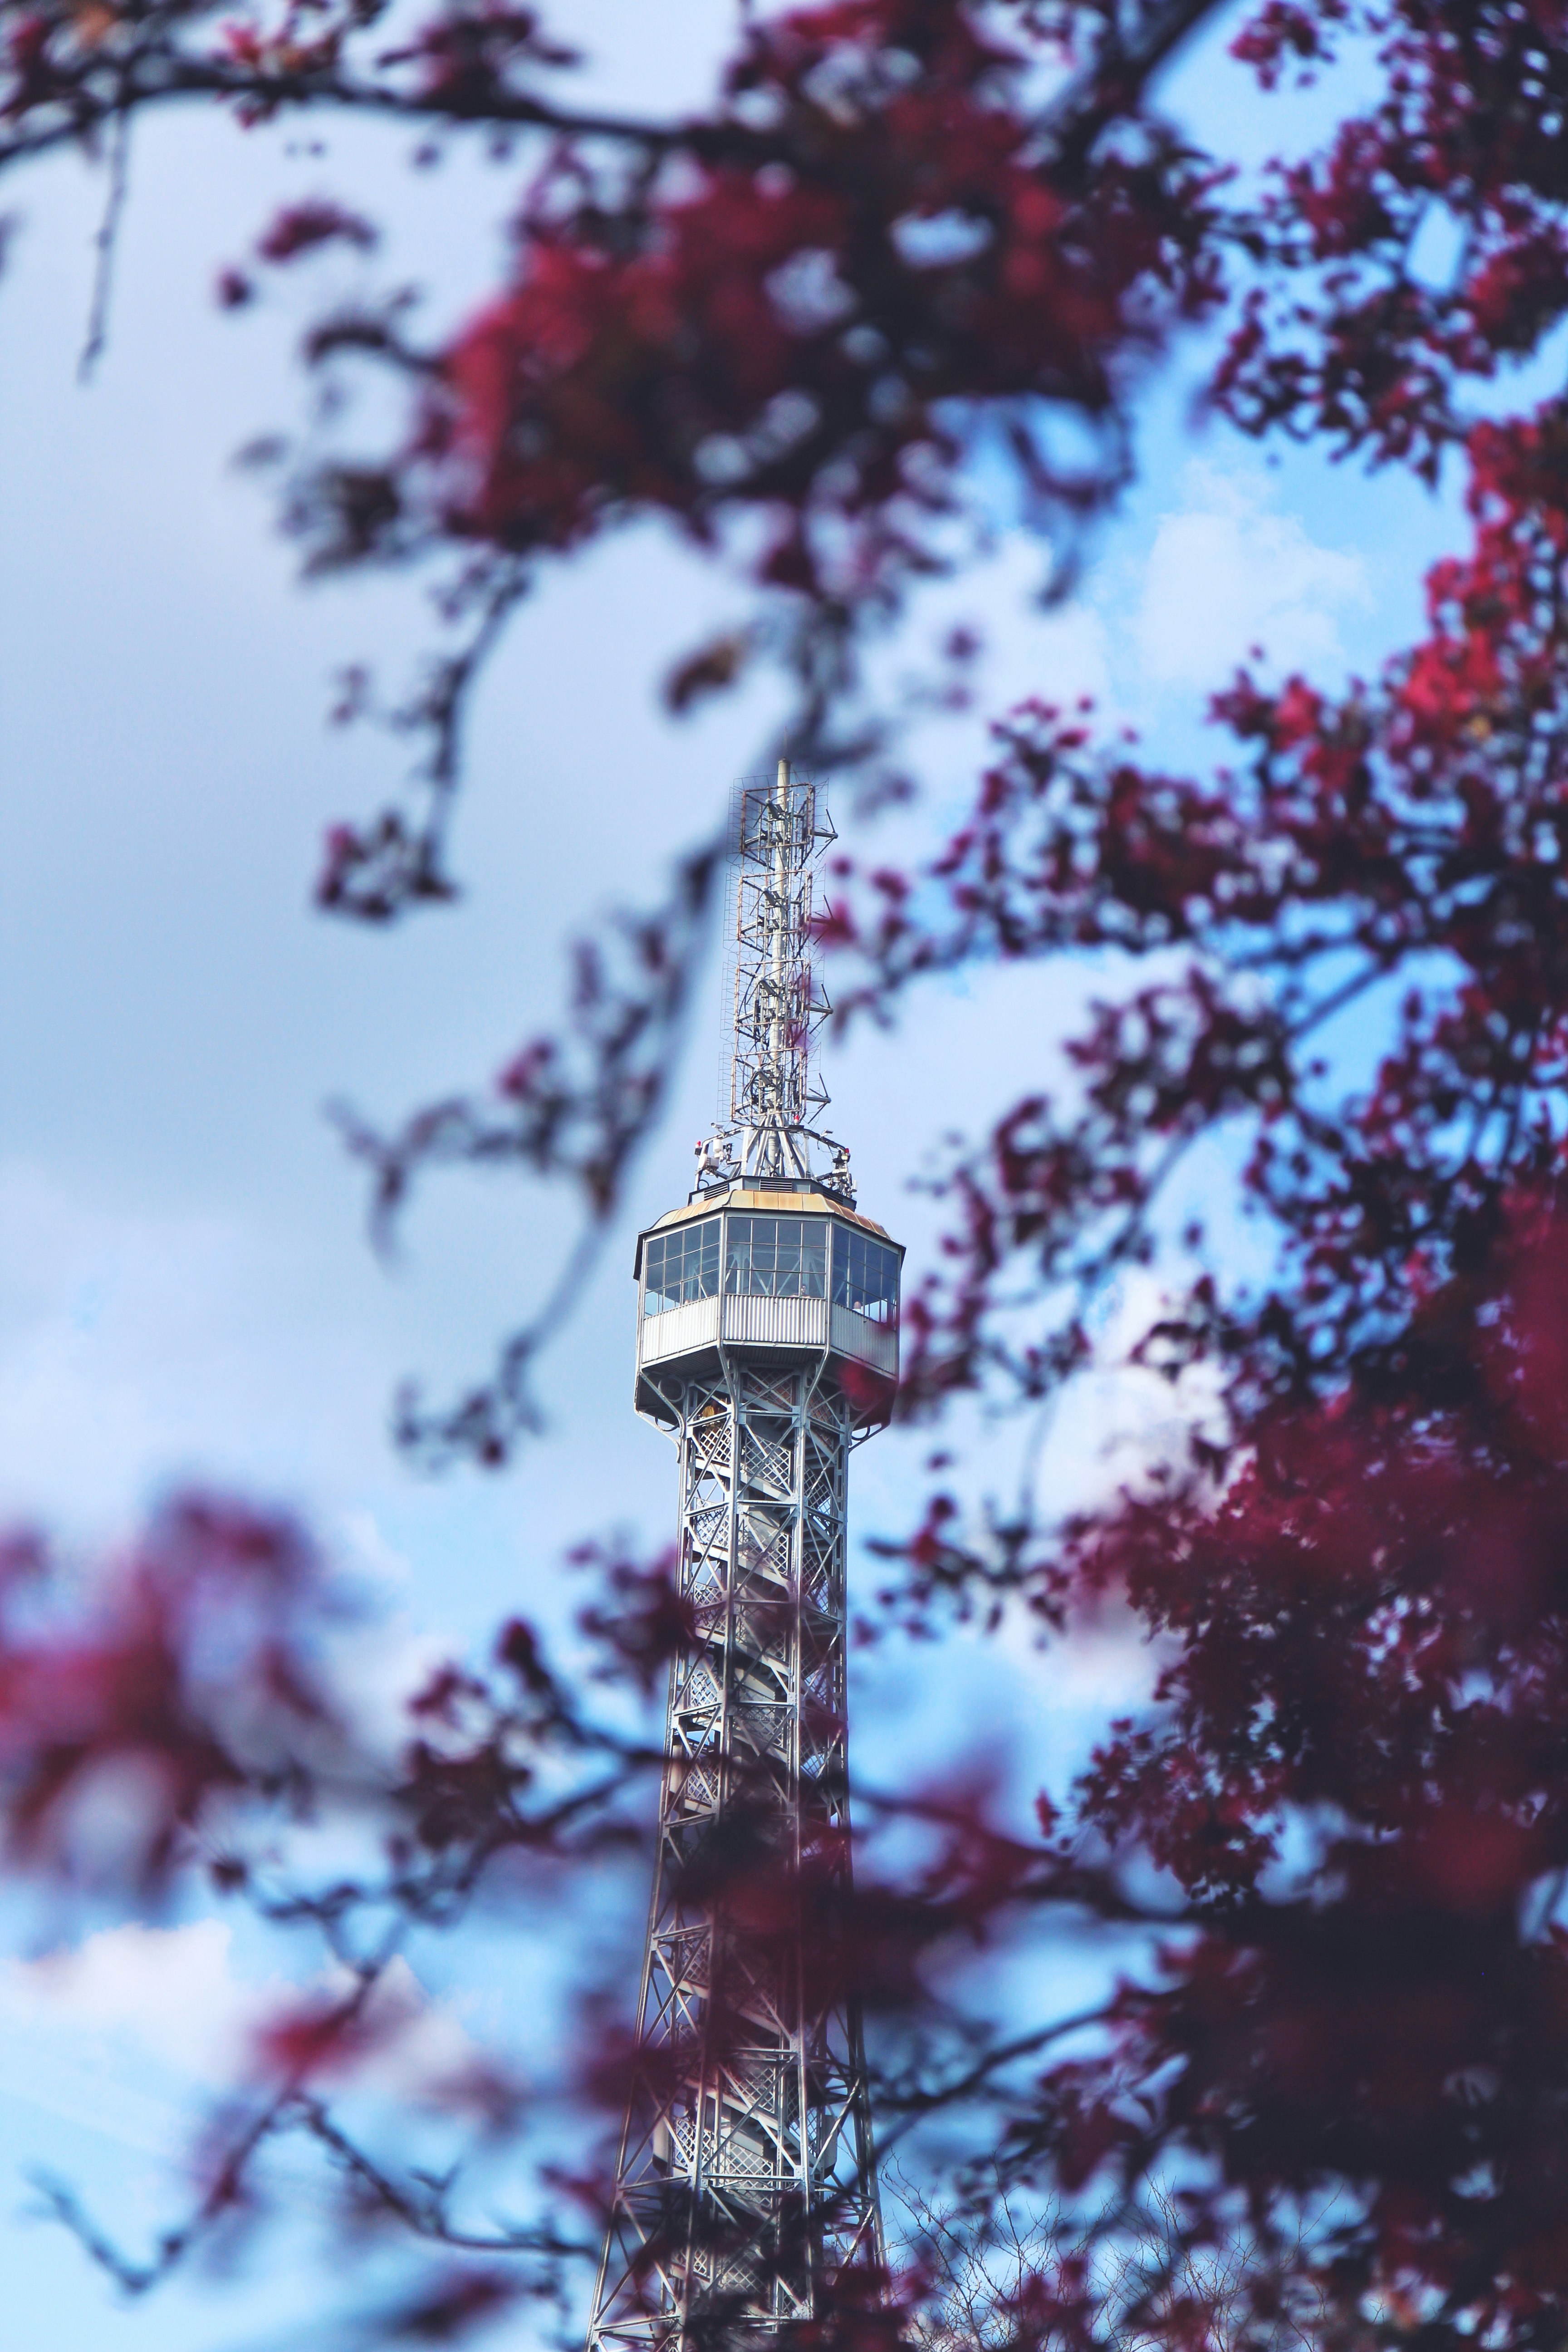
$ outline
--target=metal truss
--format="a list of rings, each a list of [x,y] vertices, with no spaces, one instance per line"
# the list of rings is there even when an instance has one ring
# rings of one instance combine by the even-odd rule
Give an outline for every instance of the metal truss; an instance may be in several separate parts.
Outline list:
[[[826,1355],[773,1364],[730,1355],[699,1377],[659,1376],[681,1458],[679,1579],[691,1633],[671,1667],[657,1867],[640,1997],[634,2074],[589,2341],[591,2352],[657,2352],[694,2342],[751,2341],[817,2315],[824,2286],[853,2265],[879,2272],[883,2254],[862,2036],[846,1914],[850,1882],[845,1667],[846,1491],[857,1417]]]
[[[829,1008],[816,982],[812,954],[816,865],[820,850],[837,838],[818,787],[779,761],[776,779],[745,779],[736,787],[730,819],[733,926],[726,951],[734,1019],[726,1101],[721,1108],[729,1156],[742,1173],[808,1177],[812,1119],[827,1106],[828,1097],[812,1067],[813,1035]]]

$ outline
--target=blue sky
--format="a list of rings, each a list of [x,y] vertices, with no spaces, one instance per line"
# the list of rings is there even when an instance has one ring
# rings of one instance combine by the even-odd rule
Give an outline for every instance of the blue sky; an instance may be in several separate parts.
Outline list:
[[[401,269],[438,273],[455,314],[498,267],[507,177],[464,162],[415,183],[383,134],[332,131],[328,147],[189,116],[148,126],[137,143],[109,352],[90,388],[75,383],[101,184],[63,158],[6,193],[24,217],[0,303],[0,1516],[33,1516],[81,1542],[113,1538],[168,1484],[191,1475],[297,1504],[384,1601],[389,1680],[521,1608],[558,1619],[569,1605],[559,1555],[578,1534],[619,1524],[661,1538],[674,1507],[673,1457],[630,1413],[632,1233],[686,1192],[692,1139],[710,1120],[720,1013],[710,984],[671,1119],[638,1169],[623,1231],[550,1367],[552,1436],[504,1478],[416,1479],[387,1447],[387,1401],[410,1370],[443,1390],[477,1368],[536,1292],[563,1231],[558,1205],[505,1182],[442,1181],[416,1210],[392,1274],[363,1245],[362,1192],[321,1111],[342,1091],[379,1119],[491,1073],[555,1004],[563,937],[608,900],[651,894],[671,852],[712,824],[731,778],[769,749],[766,689],[674,729],[651,691],[666,664],[731,608],[727,588],[651,530],[573,562],[523,615],[482,694],[455,850],[465,902],[382,937],[321,922],[307,902],[322,824],[374,805],[395,775],[396,749],[325,730],[329,673],[367,652],[394,671],[423,641],[409,583],[304,591],[233,450],[300,411],[290,335],[321,285],[232,321],[214,313],[209,287],[283,194],[373,184]],[[29,1916],[0,1975],[0,2252],[8,2281],[5,2352],[213,2352],[266,2343],[326,2293],[309,2229],[237,2293],[185,2284],[128,2316],[64,2235],[25,2220],[28,2164],[77,2178],[133,2238],[175,2213],[185,2117],[269,1979],[302,1963],[208,1920],[121,1934]],[[1142,480],[1071,607],[1044,622],[1025,608],[1039,554],[1006,541],[977,593],[994,633],[990,698],[1095,692],[1172,761],[1199,755],[1201,698],[1259,635],[1280,665],[1367,668],[1417,625],[1419,573],[1455,522],[1402,483],[1368,483],[1298,455],[1276,469],[1223,434],[1191,439],[1183,379],[1150,404]],[[903,1189],[935,1134],[979,1123],[1047,1062],[1075,992],[1056,974],[959,983],[828,1064],[837,1125],[853,1146],[863,1203],[920,1252],[931,1240],[930,1206]],[[932,1669],[889,1651],[858,1668],[856,1745],[861,1770],[883,1778],[959,1746],[978,1719],[1011,1738],[1024,1791],[1143,1671],[1111,1628],[1043,1665],[1018,1643],[952,1645]],[[729,5],[683,0],[679,44],[657,13],[617,3],[560,12],[614,59],[602,89],[652,108],[694,93]],[[1163,1398],[1106,1372],[1062,1411],[1044,1472],[1059,1498],[1103,1487],[1161,1440]],[[431,2032],[521,2035],[540,1954],[526,1938],[478,1954],[472,1982],[430,1980]],[[890,1435],[856,1462],[856,1526],[898,1524],[922,1448]],[[1253,104],[1210,44],[1172,91],[1200,121],[1231,124]],[[958,722],[932,729],[925,754],[933,806],[957,803],[978,739]],[[946,608],[934,597],[908,654],[914,660]]]

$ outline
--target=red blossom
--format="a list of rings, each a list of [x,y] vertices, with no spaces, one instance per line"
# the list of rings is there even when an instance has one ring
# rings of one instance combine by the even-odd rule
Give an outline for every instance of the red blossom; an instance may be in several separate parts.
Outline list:
[[[282,208],[256,243],[258,257],[272,264],[285,264],[331,242],[344,243],[363,251],[372,249],[377,241],[376,230],[363,218],[328,200],[312,200]]]
[[[15,1858],[63,1877],[102,1874],[152,1895],[161,1891],[216,1801],[323,1749],[337,1736],[337,1717],[318,1674],[314,1644],[332,1614],[330,1590],[316,1551],[291,1521],[195,1497],[172,1506],[144,1542],[119,1559],[89,1609],[52,1624],[33,1591],[42,1569],[36,1548],[18,1553],[31,1571],[0,1591],[12,1622],[0,1627],[0,1791],[9,1847]],[[95,1827],[98,1812],[117,1790],[131,1797],[131,1817],[107,1850]]]

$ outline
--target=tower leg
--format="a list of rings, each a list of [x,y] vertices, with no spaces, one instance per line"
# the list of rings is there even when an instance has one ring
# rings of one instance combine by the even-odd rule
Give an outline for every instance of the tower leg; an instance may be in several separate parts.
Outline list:
[[[656,1874],[640,1992],[634,2074],[589,2337],[590,2352],[661,2352],[692,2339],[750,2341],[819,2315],[826,2289],[852,2269],[877,2277],[884,2262],[865,2063],[847,1920],[850,1871],[846,1709],[846,1495],[853,1416],[830,1369],[820,1360],[784,1367],[736,1360],[671,1392],[681,1464],[679,1585],[691,1630],[671,1666]]]

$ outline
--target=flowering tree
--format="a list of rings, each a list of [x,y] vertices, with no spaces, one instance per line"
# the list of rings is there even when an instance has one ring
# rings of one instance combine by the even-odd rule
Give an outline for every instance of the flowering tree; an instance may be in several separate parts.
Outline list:
[[[984,2230],[1035,2192],[1061,2225],[1036,2235],[985,2338],[1557,2346],[1568,2314],[1568,1425],[1562,1193],[1568,965],[1563,950],[1568,409],[1551,375],[1568,308],[1568,21],[1548,0],[1271,0],[1228,29],[1266,94],[1301,77],[1343,78],[1344,110],[1320,150],[1247,179],[1197,152],[1154,111],[1154,79],[1202,1],[1104,8],[848,0],[748,22],[708,112],[664,125],[574,112],[556,39],[527,11],[458,5],[395,26],[374,0],[222,15],[205,5],[1,7],[0,160],[106,147],[117,198],[144,109],[200,99],[247,123],[305,110],[356,110],[528,150],[511,281],[444,348],[422,349],[394,306],[323,318],[312,365],[390,370],[407,393],[400,438],[369,453],[300,446],[287,468],[286,509],[314,566],[449,565],[447,610],[466,633],[403,715],[429,731],[423,799],[330,839],[321,898],[338,912],[382,921],[447,891],[460,713],[486,649],[555,554],[656,512],[703,546],[746,553],[756,595],[668,684],[677,709],[780,659],[797,688],[793,745],[805,761],[889,756],[858,658],[913,584],[963,562],[977,457],[1002,452],[1058,564],[1132,466],[1137,387],[1184,328],[1206,322],[1216,355],[1208,396],[1244,432],[1463,486],[1470,543],[1428,580],[1426,635],[1371,681],[1217,679],[1214,715],[1236,748],[1212,776],[1154,772],[1043,702],[1003,718],[972,814],[916,869],[838,875],[823,938],[838,963],[841,1018],[885,1016],[927,976],[971,962],[1095,954],[1102,987],[1070,1054],[1072,1083],[1005,1108],[945,1177],[952,1250],[906,1312],[908,1412],[938,1419],[966,1394],[1029,1405],[1087,1360],[1091,1316],[1129,1266],[1158,1271],[1164,1300],[1133,1349],[1176,1383],[1197,1370],[1207,1403],[1189,1460],[1088,1521],[977,1520],[938,1490],[889,1558],[889,1605],[931,1621],[945,1607],[1021,1605],[1058,1633],[1108,1592],[1160,1637],[1163,1674],[1145,1715],[1114,1727],[1077,1786],[1044,1795],[1034,1843],[997,1835],[973,1807],[926,1806],[926,1862],[913,1878],[862,1874],[857,1947],[869,2007],[886,2029],[880,2113],[980,2112],[994,2164],[960,2189]],[[72,1867],[73,1824],[91,1776],[133,1756],[149,1776],[146,1824],[122,1859],[127,1893],[153,1891],[201,1855],[222,1887],[320,1923],[349,1975],[340,1998],[279,2023],[189,2225],[152,2269],[242,2204],[263,2143],[284,2129],[312,2136],[353,2194],[469,2263],[403,2316],[429,2335],[557,2290],[593,2183],[477,2245],[444,2189],[380,2167],[342,2126],[327,2092],[377,2038],[386,1959],[409,1920],[455,1920],[504,1869],[570,1871],[628,1836],[637,1778],[656,1759],[607,1728],[511,1626],[491,1675],[440,1676],[419,1699],[406,1752],[379,1756],[312,1664],[322,1590],[303,1539],[265,1520],[192,1507],[121,1568],[90,1622],[37,1617],[37,1558],[18,1547],[7,1600],[5,1789],[15,1853],[50,1873]],[[578,1187],[591,1237],[615,1208],[637,1139],[658,1114],[714,860],[682,867],[667,907],[584,949],[572,1010],[488,1095],[436,1105],[395,1138],[353,1130],[387,1213],[435,1159],[510,1160]],[[954,1937],[1024,1913],[1100,1930],[1140,1958],[1090,2017],[960,2026],[929,2000],[930,1967]],[[276,1886],[247,1859],[256,1823],[278,1806],[341,1806],[373,1834],[374,1861],[332,1885]],[[602,1560],[608,1596],[589,1611],[610,1670],[635,1681],[658,1670],[679,1616],[658,1564]],[[449,1413],[409,1412],[406,1435],[498,1461],[529,1424],[528,1370],[547,1320]],[[358,208],[326,201],[281,214],[221,298],[247,303],[268,270],[375,232]],[[1245,1278],[1187,1203],[1185,1170],[1251,1209],[1267,1271]],[[595,2029],[573,2095],[615,2073],[613,2035]],[[879,2338],[902,2325],[899,2295],[837,2325]],[[503,2131],[504,2086],[453,2086]],[[237,1611],[242,1641],[201,1637],[212,1612]]]

